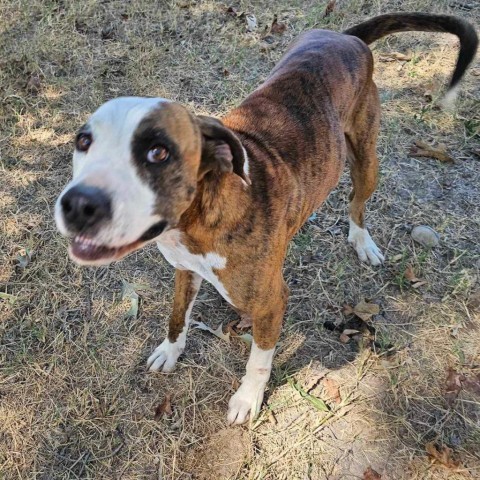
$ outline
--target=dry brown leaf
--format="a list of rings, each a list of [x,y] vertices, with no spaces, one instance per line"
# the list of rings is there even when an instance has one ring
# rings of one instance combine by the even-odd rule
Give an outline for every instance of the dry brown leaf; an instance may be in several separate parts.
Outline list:
[[[428,442],[425,447],[426,451],[432,458],[436,462],[440,463],[448,468],[459,468],[460,462],[455,460],[452,458],[453,450],[446,446],[442,446],[439,450],[434,442]]]
[[[332,399],[336,404],[341,403],[342,400],[340,395],[339,388],[339,387],[336,381],[332,379],[327,377],[322,382],[325,389],[326,394],[328,398]]]
[[[404,274],[405,279],[411,282],[412,284],[412,288],[416,289],[428,283],[426,281],[418,278],[414,272],[412,265],[409,264],[406,268]]]
[[[389,53],[383,54],[379,56],[379,60],[383,62],[403,61],[404,62],[409,61],[413,58],[411,54],[405,54],[398,52],[393,52]]]
[[[418,140],[416,140],[410,150],[409,156],[416,157],[423,157],[434,158],[442,162],[450,163],[454,163],[454,159],[447,153],[446,146],[442,144],[440,144],[436,147],[430,145],[425,142]]]
[[[363,475],[363,480],[381,480],[381,475],[370,467],[368,467],[365,471]]]
[[[155,410],[154,420],[159,421],[165,414],[167,417],[172,416],[173,412],[171,404],[171,394],[167,394],[164,399],[162,403],[157,406]]]
[[[413,268],[411,264],[409,264],[406,268],[404,274],[405,279],[406,279],[412,283],[422,281],[418,278],[417,278],[414,272]]]
[[[342,333],[339,338],[340,342],[345,344],[349,342],[350,341],[350,337],[347,335],[343,333]]]
[[[282,34],[286,31],[287,27],[285,23],[278,22],[278,18],[276,14],[274,16],[270,31],[275,34],[281,35]]]
[[[238,13],[236,8],[232,6],[230,6],[226,9],[226,13],[229,15],[233,16],[237,16]]]
[[[380,309],[379,305],[372,303],[366,302],[365,300],[361,300],[353,309],[353,313],[364,321],[366,322],[371,319],[373,315],[379,314]]]
[[[462,388],[462,383],[465,379],[465,376],[456,372],[453,368],[449,368],[447,377],[446,381],[445,396],[446,401],[449,406],[453,406],[452,405],[458,396]]]
[[[328,16],[334,11],[336,4],[336,0],[329,0],[325,9],[324,18]]]
[[[350,315],[354,314],[354,308],[351,306],[347,304],[345,304],[342,309],[344,315]]]

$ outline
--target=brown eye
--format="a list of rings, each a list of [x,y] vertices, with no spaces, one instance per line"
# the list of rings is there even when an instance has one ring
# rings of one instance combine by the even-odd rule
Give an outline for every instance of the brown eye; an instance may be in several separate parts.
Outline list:
[[[77,150],[83,152],[87,152],[91,145],[93,140],[91,134],[87,133],[82,133],[77,136],[76,145]]]
[[[169,155],[168,151],[165,147],[161,146],[155,146],[149,150],[147,156],[147,158],[148,162],[153,163],[160,163],[168,159]]]

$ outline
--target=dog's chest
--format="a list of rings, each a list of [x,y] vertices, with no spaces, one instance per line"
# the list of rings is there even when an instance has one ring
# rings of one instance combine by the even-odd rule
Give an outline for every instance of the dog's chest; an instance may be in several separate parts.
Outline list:
[[[216,275],[215,271],[224,269],[228,260],[214,252],[209,252],[205,254],[193,254],[188,249],[181,241],[181,231],[174,229],[163,234],[157,244],[159,249],[169,263],[176,268],[182,270],[189,270],[196,273],[213,285],[226,301],[233,305],[233,303],[225,287]]]

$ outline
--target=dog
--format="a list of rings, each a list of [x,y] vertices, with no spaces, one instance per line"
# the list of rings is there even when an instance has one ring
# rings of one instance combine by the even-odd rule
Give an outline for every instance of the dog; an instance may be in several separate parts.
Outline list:
[[[154,241],[169,263],[175,267],[175,294],[168,335],[147,360],[149,370],[171,372],[185,347],[191,309],[203,279],[211,283],[226,301],[253,326],[253,342],[242,383],[229,402],[227,418],[229,424],[242,424],[259,411],[269,377],[289,292],[281,272],[289,242],[313,211],[319,208],[338,181],[347,162],[350,168],[353,187],[350,197],[348,239],[361,260],[377,267],[385,258],[366,229],[364,218],[365,204],[376,187],[378,165],[376,146],[380,117],[380,102],[372,77],[373,61],[368,44],[391,33],[409,31],[450,32],[460,39],[460,53],[446,96],[452,98],[462,77],[475,54],[479,41],[472,25],[456,17],[440,15],[396,13],[379,16],[339,33],[317,29],[302,34],[289,48],[265,82],[221,120],[193,114],[179,103],[161,98],[124,97],[111,100],[101,106],[77,133],[73,158],[73,179],[60,194],[54,210],[59,232],[70,239],[69,255],[78,265],[107,265]]]

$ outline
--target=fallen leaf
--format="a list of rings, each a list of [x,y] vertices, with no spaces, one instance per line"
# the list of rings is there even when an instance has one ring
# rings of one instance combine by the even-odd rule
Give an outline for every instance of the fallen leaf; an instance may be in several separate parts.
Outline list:
[[[131,317],[136,318],[138,314],[139,299],[139,295],[135,292],[135,284],[131,284],[123,279],[122,282],[122,297],[121,295],[122,300],[129,299],[131,304],[130,309],[125,313],[124,318],[128,318]]]
[[[428,442],[425,447],[427,453],[431,456],[433,460],[440,463],[448,468],[459,468],[460,462],[455,460],[452,458],[453,450],[446,446],[442,446],[439,450],[434,442]]]
[[[398,52],[391,52],[385,54],[379,55],[379,61],[386,62],[401,61],[406,62],[411,60],[413,55],[409,54],[405,54]]]
[[[167,394],[164,399],[162,403],[157,406],[155,410],[154,421],[158,421],[165,415],[169,418],[173,413],[171,402],[171,395]]]
[[[405,279],[406,279],[411,282],[418,282],[421,280],[417,278],[414,272],[413,268],[411,264],[409,264],[406,268],[404,274]]]
[[[300,395],[303,398],[313,405],[316,409],[321,411],[326,412],[330,411],[330,409],[326,403],[323,400],[308,393],[297,383],[292,380],[294,379],[288,378],[288,382]]]
[[[453,368],[449,368],[447,377],[446,381],[445,392],[446,390],[445,397],[448,405],[452,406],[459,394],[462,388],[462,381],[465,380],[465,376],[456,372]]]
[[[361,300],[353,309],[353,313],[364,321],[366,322],[371,319],[373,315],[379,314],[380,309],[379,305],[372,303],[366,302],[365,300]]]
[[[455,161],[447,152],[446,145],[440,144],[436,147],[430,145],[425,142],[419,140],[415,140],[413,145],[410,149],[409,156],[414,157],[424,157],[433,158],[438,160],[442,162],[450,163],[454,163]]]
[[[241,384],[239,380],[235,377],[232,381],[232,387],[234,391],[238,390],[239,387],[240,389]]]
[[[231,6],[227,8],[226,11],[227,14],[233,16],[237,16],[237,11],[235,7]]]
[[[350,336],[355,334],[360,333],[360,331],[355,329],[344,329],[342,333]]]
[[[272,33],[280,35],[284,33],[287,28],[286,24],[278,22],[278,18],[276,14],[274,16],[270,31]]]
[[[336,0],[329,0],[329,1],[326,6],[324,16],[324,18],[328,16],[334,11],[336,4]]]
[[[341,333],[339,338],[340,342],[345,344],[349,343],[350,339],[351,338],[347,335],[343,333]]]
[[[363,475],[363,480],[381,480],[381,475],[373,469],[370,467],[368,467],[365,471]]]
[[[328,398],[330,398],[336,403],[341,403],[342,400],[340,395],[339,388],[339,387],[336,381],[332,379],[327,377],[322,382],[326,393]]]
[[[347,304],[346,303],[343,307],[342,312],[343,310],[344,315],[350,315],[354,314],[354,308],[351,306]]]
[[[195,321],[191,322],[194,328],[209,332],[210,333],[214,335],[218,338],[227,342],[228,343],[230,343],[230,332],[224,333],[223,331],[222,324],[219,325],[215,330],[205,324],[206,323]]]

